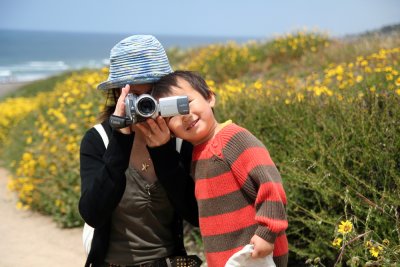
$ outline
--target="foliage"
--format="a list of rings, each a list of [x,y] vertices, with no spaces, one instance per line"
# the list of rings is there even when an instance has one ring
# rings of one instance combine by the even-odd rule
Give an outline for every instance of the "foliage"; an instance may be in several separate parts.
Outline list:
[[[400,48],[382,50],[369,56],[356,58],[354,62],[332,65],[319,73],[313,73],[306,77],[288,77],[278,80],[257,81],[249,83],[233,80],[220,85],[213,85],[218,97],[218,114],[221,121],[231,118],[248,128],[265,143],[282,174],[288,198],[288,213],[290,221],[288,232],[292,253],[299,257],[319,258],[319,265],[324,261],[333,265],[338,252],[332,249],[332,236],[337,220],[343,216],[344,208],[347,202],[347,213],[358,221],[360,234],[370,232],[365,238],[384,239],[390,240],[391,244],[399,244],[399,218],[398,209],[400,202],[400,138],[400,111],[399,68]],[[361,255],[354,249],[342,255],[344,259]],[[398,256],[393,251],[390,263],[399,262]],[[371,258],[359,257],[360,264],[367,262]]]
[[[15,159],[9,164],[13,167],[15,174],[11,177],[8,188],[18,192],[19,200],[17,207],[22,208],[28,208],[52,215],[59,224],[65,227],[77,226],[82,224],[77,208],[80,191],[79,180],[79,144],[85,130],[95,122],[95,116],[99,111],[101,94],[96,93],[94,87],[107,77],[97,71],[70,75],[66,80],[56,85],[52,91],[41,93],[29,99],[30,112],[18,112],[6,117],[10,119],[23,120],[14,130],[20,130],[20,135],[9,135],[2,152],[6,159]],[[0,111],[1,112],[17,111],[24,107],[25,102],[13,102]],[[5,105],[12,101],[19,101],[26,98],[13,98],[6,100]]]

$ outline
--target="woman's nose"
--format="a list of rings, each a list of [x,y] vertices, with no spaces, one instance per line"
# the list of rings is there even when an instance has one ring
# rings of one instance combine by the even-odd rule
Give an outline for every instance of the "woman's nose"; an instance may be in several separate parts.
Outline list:
[[[138,96],[142,95],[143,94],[150,94],[151,90],[132,90],[129,92]]]
[[[130,90],[130,92],[134,94],[139,95],[147,93],[147,94],[151,92],[152,88],[153,87],[149,84],[139,84],[135,85],[131,85]]]

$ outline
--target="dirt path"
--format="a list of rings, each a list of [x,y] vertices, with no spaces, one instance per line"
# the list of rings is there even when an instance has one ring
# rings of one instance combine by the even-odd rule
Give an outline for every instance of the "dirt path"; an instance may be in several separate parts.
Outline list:
[[[16,210],[16,199],[15,194],[7,191],[7,171],[0,168],[0,267],[28,266],[33,267],[51,267],[55,266],[60,267],[79,267],[84,265],[85,258],[81,238],[81,229],[62,229],[58,228],[51,218],[29,211]]]

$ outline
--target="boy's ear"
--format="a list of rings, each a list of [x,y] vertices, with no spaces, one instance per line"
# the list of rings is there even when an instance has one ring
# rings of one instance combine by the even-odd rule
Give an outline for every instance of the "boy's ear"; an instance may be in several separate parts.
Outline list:
[[[213,108],[215,106],[216,98],[215,100],[215,95],[216,94],[212,93],[208,100],[208,102],[209,102],[211,107]]]

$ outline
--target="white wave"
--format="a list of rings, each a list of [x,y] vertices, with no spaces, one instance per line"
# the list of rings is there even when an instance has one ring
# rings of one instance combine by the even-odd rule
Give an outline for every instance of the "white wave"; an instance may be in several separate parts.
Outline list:
[[[12,64],[5,66],[0,66],[0,83],[8,82],[31,81],[42,79],[70,70],[78,70],[84,68],[100,68],[107,65],[105,59],[101,60],[87,60],[77,61],[69,63],[62,61],[29,61],[22,63],[16,64]]]
[[[8,70],[14,72],[35,71],[33,72],[40,71],[61,71],[68,70],[70,67],[62,61],[30,61],[25,63],[6,66],[0,66],[0,70]]]
[[[12,75],[12,72],[9,70],[1,70],[0,68],[0,77],[8,77]]]

